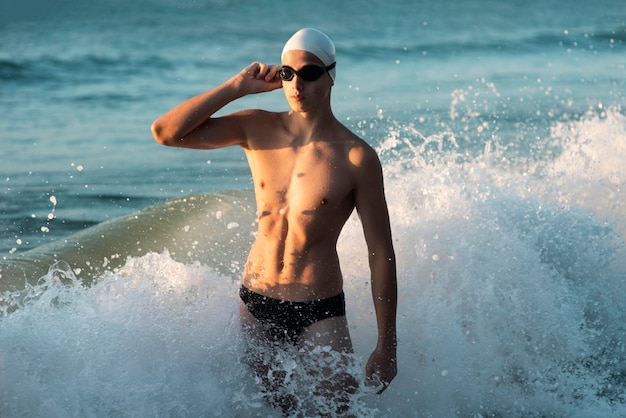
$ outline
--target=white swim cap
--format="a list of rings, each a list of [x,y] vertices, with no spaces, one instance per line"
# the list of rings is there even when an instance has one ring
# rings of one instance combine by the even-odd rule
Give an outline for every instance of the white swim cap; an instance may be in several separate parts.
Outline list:
[[[295,33],[286,43],[281,54],[281,62],[286,52],[294,50],[301,50],[309,52],[313,54],[321,60],[325,66],[329,66],[335,62],[335,47],[331,39],[325,34],[317,29],[309,28],[304,28]],[[335,67],[327,72],[334,81],[335,78]]]

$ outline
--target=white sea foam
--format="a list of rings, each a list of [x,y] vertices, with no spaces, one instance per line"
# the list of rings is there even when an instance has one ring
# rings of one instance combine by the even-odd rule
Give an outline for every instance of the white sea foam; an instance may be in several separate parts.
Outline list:
[[[613,153],[619,152],[626,129],[621,112],[609,110],[553,125],[552,137],[563,151],[554,159],[526,162],[516,169],[502,162],[501,146],[486,147],[487,153],[475,156],[457,155],[454,147],[440,146],[443,135],[427,137],[407,126],[390,134],[382,149],[399,271],[399,375],[381,397],[362,392],[353,401],[360,416],[503,416],[616,417],[624,414],[626,355],[623,341],[626,307],[623,298],[624,279],[623,208],[619,201],[596,195],[598,187],[608,188],[619,197],[626,176]],[[231,211],[242,204],[220,199],[217,208],[196,197],[185,210],[164,210],[171,218],[150,215],[177,233],[167,241],[168,231],[158,233],[156,246],[176,242],[177,256],[161,250],[130,256],[119,268],[100,274],[93,286],[83,287],[69,265],[56,264],[40,283],[18,296],[4,295],[20,307],[0,319],[0,416],[163,416],[279,416],[264,403],[251,371],[241,363],[242,342],[238,319],[237,278],[246,253],[231,250],[232,236],[249,234],[231,225],[250,225],[255,209],[246,206],[241,214]],[[359,368],[375,345],[376,333],[365,246],[356,215],[346,224],[338,247],[346,282],[348,316]],[[98,262],[112,259],[107,242],[100,242]],[[143,236],[127,236],[127,242],[150,242],[150,229],[143,230]],[[201,202],[211,209],[186,218],[191,207]],[[305,383],[293,392],[306,400],[311,392]],[[179,261],[191,253],[205,256],[204,262]],[[295,371],[290,360],[281,364]],[[202,230],[212,231],[203,241]]]

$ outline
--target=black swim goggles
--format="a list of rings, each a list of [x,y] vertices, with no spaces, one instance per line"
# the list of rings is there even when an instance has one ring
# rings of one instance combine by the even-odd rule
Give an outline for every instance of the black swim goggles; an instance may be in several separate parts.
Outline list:
[[[336,63],[332,63],[332,64],[326,67],[315,65],[306,65],[299,70],[296,70],[288,66],[283,66],[279,69],[278,74],[281,80],[286,81],[291,81],[294,77],[296,75],[306,81],[310,82],[318,80],[321,76],[335,67]]]

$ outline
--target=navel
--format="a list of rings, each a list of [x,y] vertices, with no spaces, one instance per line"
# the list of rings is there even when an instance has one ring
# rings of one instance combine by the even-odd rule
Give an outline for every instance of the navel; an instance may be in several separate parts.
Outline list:
[[[276,192],[276,193],[280,202],[282,203],[286,202],[287,192],[287,190],[280,190]]]
[[[320,201],[320,205],[322,205],[322,206],[327,204],[327,202],[328,202],[326,198],[324,198]]]

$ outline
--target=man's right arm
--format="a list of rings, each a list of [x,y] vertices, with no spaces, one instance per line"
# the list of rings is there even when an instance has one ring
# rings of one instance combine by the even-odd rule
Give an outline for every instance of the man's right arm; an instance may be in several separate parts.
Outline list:
[[[281,82],[277,75],[278,67],[256,62],[251,64],[229,80],[215,88],[192,98],[178,105],[156,120],[151,127],[152,133],[156,141],[164,145],[179,147],[206,149],[218,148],[233,145],[244,145],[246,138],[245,131],[241,123],[241,114],[212,119],[213,114],[229,103],[245,95],[271,91],[281,87]]]

